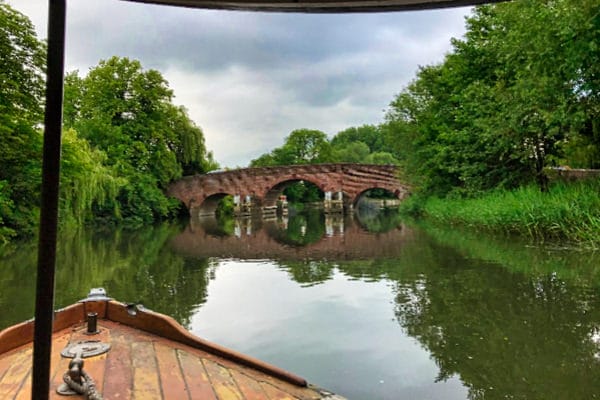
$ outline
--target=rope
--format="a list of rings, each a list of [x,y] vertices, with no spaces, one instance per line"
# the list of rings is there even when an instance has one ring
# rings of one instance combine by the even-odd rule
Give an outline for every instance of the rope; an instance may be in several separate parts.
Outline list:
[[[68,371],[64,374],[63,379],[65,383],[69,386],[69,388],[78,393],[85,396],[87,400],[103,400],[102,395],[96,391],[95,381],[82,369],[81,371],[82,379],[82,383],[78,383],[72,379],[69,375]]]

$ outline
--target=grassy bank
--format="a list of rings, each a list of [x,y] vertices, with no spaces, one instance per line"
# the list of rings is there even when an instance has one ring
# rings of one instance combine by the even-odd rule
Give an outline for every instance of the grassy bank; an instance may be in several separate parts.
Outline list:
[[[543,193],[535,186],[524,187],[513,191],[494,191],[477,198],[463,199],[413,198],[402,205],[401,212],[421,216],[436,222],[453,225],[460,225],[497,232],[514,233],[528,236],[537,240],[565,240],[600,249],[600,180],[571,183],[555,183],[547,193]]]

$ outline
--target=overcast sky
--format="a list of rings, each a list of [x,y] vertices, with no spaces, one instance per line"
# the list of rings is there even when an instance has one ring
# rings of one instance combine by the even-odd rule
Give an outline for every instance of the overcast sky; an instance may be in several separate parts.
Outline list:
[[[381,123],[386,108],[395,95],[413,79],[418,66],[440,62],[449,50],[451,37],[461,37],[464,33],[464,17],[471,12],[469,8],[373,14],[319,15],[210,11],[138,4],[114,0],[70,0],[68,8],[66,67],[68,71],[76,69],[83,75],[100,60],[116,55],[140,60],[144,68],[159,69],[175,93],[175,104],[186,106],[191,117],[204,131],[207,147],[223,167],[247,166],[250,160],[280,145],[293,129],[305,128],[322,130],[331,137],[347,127]],[[39,37],[46,37],[47,0],[8,0],[9,4],[28,16],[36,26]]]

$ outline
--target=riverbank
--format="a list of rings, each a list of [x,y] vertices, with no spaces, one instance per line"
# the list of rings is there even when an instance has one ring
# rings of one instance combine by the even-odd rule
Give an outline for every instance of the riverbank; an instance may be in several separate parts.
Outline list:
[[[548,240],[565,240],[587,247],[600,248],[600,180],[595,179],[578,182],[557,182],[552,185],[547,193],[543,193],[535,186],[523,187],[513,191],[494,191],[476,198],[460,199],[421,198],[417,196],[405,202],[400,209],[402,213],[421,217],[440,223],[451,225],[460,225],[488,231],[523,235],[539,241]]]

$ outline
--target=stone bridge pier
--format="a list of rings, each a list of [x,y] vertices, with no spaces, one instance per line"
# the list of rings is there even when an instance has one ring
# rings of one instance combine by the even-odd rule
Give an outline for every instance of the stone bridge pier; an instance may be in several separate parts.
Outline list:
[[[324,193],[323,208],[326,213],[339,213],[352,211],[358,200],[366,191],[373,189],[383,189],[391,193],[401,201],[408,193],[410,189],[398,179],[398,170],[396,166],[388,165],[347,164],[317,164],[238,169],[185,177],[171,184],[167,190],[167,194],[183,202],[192,216],[200,216],[213,215],[220,201],[227,195],[232,195],[235,209],[237,215],[274,215],[278,212],[286,214],[287,204],[283,192],[287,186],[300,181],[313,183]]]

